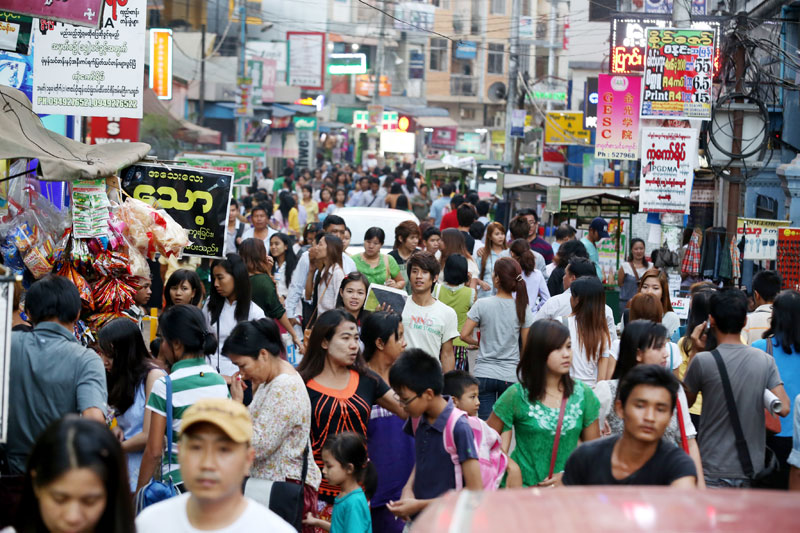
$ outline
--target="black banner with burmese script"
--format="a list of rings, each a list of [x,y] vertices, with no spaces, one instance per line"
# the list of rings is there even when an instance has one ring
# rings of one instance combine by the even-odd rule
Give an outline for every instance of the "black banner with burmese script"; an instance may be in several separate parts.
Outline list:
[[[129,195],[165,211],[179,224],[187,230],[192,244],[184,249],[184,254],[212,258],[222,258],[224,254],[227,222],[233,177],[233,173],[190,167],[145,163],[140,163],[123,169],[120,173],[121,188]]]

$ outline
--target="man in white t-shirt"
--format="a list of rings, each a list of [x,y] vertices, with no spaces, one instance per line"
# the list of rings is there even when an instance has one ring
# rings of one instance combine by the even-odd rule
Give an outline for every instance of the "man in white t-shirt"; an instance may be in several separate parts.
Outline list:
[[[185,488],[188,492],[153,505],[145,509],[135,520],[138,533],[162,532],[179,533],[192,533],[204,531],[224,531],[228,533],[250,533],[254,531],[268,531],[272,533],[293,533],[294,528],[270,510],[242,495],[242,484],[254,458],[254,451],[250,444],[253,432],[252,421],[246,407],[232,399],[208,399],[198,401],[183,414],[179,450],[179,461]]]
[[[444,373],[455,368],[455,359],[452,340],[459,336],[457,314],[453,309],[433,297],[432,290],[440,271],[440,266],[434,255],[428,252],[417,252],[410,257],[406,265],[412,292],[411,297],[406,302],[402,315],[405,339],[409,348],[419,348],[434,357],[439,357]]]
[[[561,320],[562,317],[570,315],[572,313],[570,285],[576,279],[583,276],[596,276],[596,272],[593,263],[586,258],[574,257],[569,263],[565,270],[563,279],[564,293],[549,298],[539,309],[534,316],[534,322],[543,319],[550,319]],[[613,312],[609,306],[605,304],[605,316],[612,342],[618,338]]]

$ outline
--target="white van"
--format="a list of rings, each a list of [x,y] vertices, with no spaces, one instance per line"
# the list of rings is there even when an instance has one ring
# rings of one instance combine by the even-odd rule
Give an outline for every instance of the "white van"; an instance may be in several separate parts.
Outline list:
[[[382,250],[383,254],[392,250],[395,238],[394,231],[397,225],[410,219],[419,225],[419,220],[413,213],[389,208],[359,207],[343,207],[333,212],[344,219],[347,227],[351,230],[352,235],[350,245],[346,251],[350,256],[364,252],[363,244],[365,232],[372,227],[380,227],[384,231],[386,236]]]

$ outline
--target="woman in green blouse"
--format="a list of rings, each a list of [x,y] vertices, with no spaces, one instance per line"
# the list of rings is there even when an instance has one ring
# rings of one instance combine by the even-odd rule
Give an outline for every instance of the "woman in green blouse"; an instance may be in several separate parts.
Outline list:
[[[526,344],[520,358],[517,374],[520,381],[507,389],[495,403],[488,424],[502,435],[505,451],[510,445],[512,428],[516,434],[516,447],[510,457],[518,463],[522,472],[523,486],[560,486],[564,467],[568,457],[577,446],[580,438],[583,442],[600,438],[598,419],[600,403],[591,389],[581,382],[572,380],[569,374],[572,360],[572,349],[569,330],[560,322],[552,320],[539,320],[531,326]],[[552,476],[548,477],[558,421],[563,398],[567,398],[559,444]]]
[[[353,256],[354,263],[358,271],[366,277],[370,284],[383,285],[400,289],[404,289],[405,281],[394,257],[380,253],[385,240],[385,233],[380,227],[371,227],[366,232],[364,238],[364,252]]]
[[[250,238],[243,241],[240,245],[238,252],[248,270],[251,287],[251,300],[261,308],[267,317],[278,320],[280,324],[292,337],[294,343],[298,348],[302,347],[302,343],[294,330],[278,297],[275,284],[269,273],[271,269],[267,257],[266,249],[263,240]]]

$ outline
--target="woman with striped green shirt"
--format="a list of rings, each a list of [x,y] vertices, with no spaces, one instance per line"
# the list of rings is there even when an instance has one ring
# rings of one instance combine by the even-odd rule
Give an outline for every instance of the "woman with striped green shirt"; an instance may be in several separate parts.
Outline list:
[[[162,341],[159,353],[170,366],[170,377],[172,384],[172,398],[173,442],[172,449],[164,453],[164,443],[166,431],[167,397],[165,377],[161,377],[155,382],[145,408],[151,411],[150,431],[140,467],[137,491],[148,483],[163,455],[162,474],[172,480],[182,490],[182,480],[177,459],[177,449],[183,413],[192,405],[202,398],[230,398],[229,392],[224,379],[215,369],[206,362],[205,354],[216,352],[217,340],[207,329],[205,318],[199,308],[188,305],[176,305],[164,312],[159,322]]]

